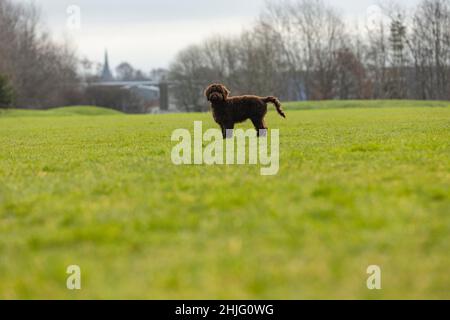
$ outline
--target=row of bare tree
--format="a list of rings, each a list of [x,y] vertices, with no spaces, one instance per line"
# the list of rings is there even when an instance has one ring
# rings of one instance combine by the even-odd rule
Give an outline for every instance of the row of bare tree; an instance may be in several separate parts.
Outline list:
[[[30,108],[42,108],[67,104],[73,94],[74,84],[78,84],[77,69],[78,61],[74,53],[69,47],[56,44],[42,26],[39,11],[35,6],[28,3],[20,3],[7,0],[0,0],[0,75],[8,80],[9,84],[13,89],[15,98],[14,106]]]
[[[235,37],[213,36],[198,45],[192,45],[179,53],[170,68],[170,78],[176,85],[175,94],[179,104],[186,110],[203,110],[207,107],[201,91],[209,82],[224,82],[236,93],[253,93],[261,95],[277,95],[286,100],[309,99],[313,100],[330,99],[450,99],[450,0],[424,0],[415,8],[408,10],[393,5],[382,8],[380,13],[353,27],[332,7],[319,0],[270,1],[252,28]]]
[[[319,0],[286,0],[269,2],[251,28],[234,37],[215,35],[201,43],[182,50],[171,65],[169,79],[174,85],[172,92],[181,108],[188,111],[201,111],[207,108],[202,92],[210,82],[222,82],[231,88],[234,94],[251,93],[262,95],[276,95],[284,100],[363,99],[450,99],[450,0],[423,0],[412,10],[403,9],[398,6],[384,7],[380,16],[353,27],[332,7]],[[32,108],[45,108],[76,103],[98,103],[98,96],[106,96],[103,92],[94,95],[95,99],[82,90],[81,80],[86,77],[81,70],[79,60],[70,46],[56,44],[42,26],[39,11],[31,4],[0,0],[0,76],[5,88],[12,88],[13,94],[6,92],[3,97],[15,97],[14,106]],[[122,64],[117,70],[120,79],[136,80],[143,79],[145,75],[127,64]]]
[[[0,0],[0,108],[14,107],[35,109],[57,107],[67,105],[96,105],[115,109],[131,113],[139,113],[146,112],[149,102],[145,101],[134,92],[120,87],[106,87],[87,85],[100,80],[101,65],[96,64],[86,59],[80,59],[69,44],[59,44],[52,40],[43,23],[38,6],[28,2],[19,2],[11,0]],[[141,71],[134,69],[129,63],[123,63],[117,67],[117,80],[130,81],[146,80],[150,76]],[[158,69],[151,72],[151,76],[156,78],[164,76],[164,70]]]

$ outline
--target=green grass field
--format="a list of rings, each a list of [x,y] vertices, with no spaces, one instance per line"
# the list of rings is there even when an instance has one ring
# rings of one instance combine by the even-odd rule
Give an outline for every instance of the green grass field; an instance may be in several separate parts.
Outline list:
[[[351,101],[286,104],[288,119],[284,121],[272,111],[267,120],[271,128],[280,128],[280,171],[277,176],[261,177],[258,166],[174,166],[171,161],[171,132],[178,128],[192,129],[194,120],[204,120],[204,127],[216,128],[209,114],[131,116],[96,108],[64,108],[44,112],[28,111],[3,111],[0,115],[0,298],[82,298],[216,299],[277,299],[342,298],[375,299],[450,298],[450,103],[382,101],[378,102]],[[73,264],[80,265],[82,272],[82,291],[66,290],[66,267]],[[382,291],[369,291],[366,286],[368,265],[379,265],[382,269]]]

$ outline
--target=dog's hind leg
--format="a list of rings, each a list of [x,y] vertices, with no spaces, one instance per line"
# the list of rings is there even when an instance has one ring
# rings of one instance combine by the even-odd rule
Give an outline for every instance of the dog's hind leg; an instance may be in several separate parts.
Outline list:
[[[255,118],[251,120],[257,132],[258,137],[261,136],[266,136],[267,134],[267,127],[265,123],[264,119]]]
[[[221,128],[223,138],[226,139],[226,130],[225,126],[221,124],[220,126]]]

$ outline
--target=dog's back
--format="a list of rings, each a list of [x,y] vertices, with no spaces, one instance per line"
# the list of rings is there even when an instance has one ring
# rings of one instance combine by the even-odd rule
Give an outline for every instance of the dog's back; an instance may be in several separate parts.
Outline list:
[[[267,111],[267,104],[259,97],[251,95],[245,95],[243,96],[229,97],[226,102],[227,105],[235,122],[241,122],[245,121],[249,119],[262,118],[266,115]]]
[[[285,118],[287,117],[282,109],[280,101],[274,97],[268,97],[264,98],[252,95],[245,95],[243,96],[229,97],[227,100],[228,105],[233,109],[233,113],[237,114],[242,120],[236,120],[239,121],[243,121],[257,117],[264,117],[267,113],[267,104],[270,103],[274,104],[278,113]]]

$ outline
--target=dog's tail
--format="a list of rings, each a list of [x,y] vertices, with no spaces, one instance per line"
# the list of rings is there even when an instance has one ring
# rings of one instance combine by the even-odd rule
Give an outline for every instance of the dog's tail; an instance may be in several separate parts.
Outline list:
[[[286,118],[286,116],[283,110],[280,101],[276,98],[271,96],[263,99],[264,102],[266,103],[270,103],[274,104],[278,113],[284,118]]]

